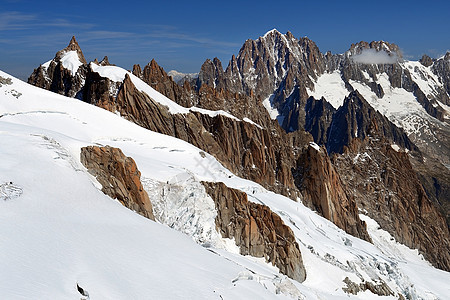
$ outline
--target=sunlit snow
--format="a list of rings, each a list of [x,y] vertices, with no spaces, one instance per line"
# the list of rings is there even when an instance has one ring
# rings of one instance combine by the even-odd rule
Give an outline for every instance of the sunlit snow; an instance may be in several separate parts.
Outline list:
[[[333,107],[337,109],[343,104],[345,97],[348,97],[349,92],[345,86],[345,84],[341,77],[339,71],[335,71],[332,73],[325,73],[318,77],[317,81],[314,86],[314,90],[312,91],[308,89],[307,90],[308,95],[313,97],[318,100],[324,97]]]
[[[67,51],[61,58],[61,62],[64,68],[70,70],[73,77],[76,73],[77,72],[79,67],[83,64],[79,59],[77,51]]]

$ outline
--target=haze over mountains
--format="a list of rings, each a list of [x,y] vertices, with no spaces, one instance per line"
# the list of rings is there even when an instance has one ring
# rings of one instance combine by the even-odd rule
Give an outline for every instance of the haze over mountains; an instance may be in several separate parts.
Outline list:
[[[23,252],[17,262],[8,256],[2,263],[18,277],[45,270],[60,279],[49,284],[43,279],[21,288],[19,279],[8,290],[8,295],[44,296],[48,295],[121,298],[129,296],[169,298],[184,294],[197,298],[281,297],[303,299],[347,297],[361,298],[387,296],[392,298],[429,299],[444,298],[449,292],[450,249],[449,220],[450,52],[438,60],[425,56],[419,61],[405,61],[397,45],[383,41],[354,43],[344,54],[322,53],[312,40],[272,30],[256,40],[247,40],[237,55],[233,54],[225,70],[220,59],[206,60],[197,74],[166,73],[154,60],[144,67],[135,64],[130,72],[112,64],[106,58],[88,63],[75,38],[51,60],[37,67],[28,80],[29,84],[48,90],[36,89],[2,72],[2,106],[0,118],[4,137],[13,146],[1,156],[9,162],[2,179],[3,212],[8,253]],[[94,230],[88,243],[100,251],[115,240],[109,218],[97,216],[101,210],[111,211],[117,224],[127,224],[120,238],[123,249],[114,249],[109,256],[116,263],[105,272],[106,261],[95,263],[98,253],[82,252],[73,239],[67,239],[53,261],[46,256],[44,264],[38,265],[27,259],[19,240],[8,232],[15,215],[27,219],[34,210],[44,213],[52,209],[70,186],[72,195],[59,204],[63,212],[72,216],[67,223],[59,214],[49,219],[36,216],[29,226],[19,227],[28,234],[34,235],[33,222],[40,223],[44,243],[57,243],[75,223],[83,226],[83,231],[73,230],[78,237]],[[24,164],[31,174],[48,167],[49,172],[36,183],[9,166]],[[181,238],[182,246],[163,253],[168,241],[178,244],[178,235],[161,223],[189,235],[198,245]],[[69,268],[66,274],[54,266],[59,262],[66,267],[71,254],[83,265]],[[186,246],[192,258],[177,259],[173,270],[164,270],[164,264],[173,261]],[[136,274],[134,255],[124,255],[136,248],[142,265]],[[179,287],[174,283],[191,273],[193,279]],[[123,205],[156,222],[140,217],[110,199],[115,198]],[[27,241],[27,249],[42,258],[45,254],[33,252],[35,241]],[[147,277],[159,287],[155,291],[144,285]],[[35,151],[43,162],[36,164],[28,157]],[[210,261],[197,265],[203,253],[208,253]],[[29,145],[28,152],[13,156],[23,145]],[[58,183],[49,180],[54,172],[62,174]],[[97,232],[88,224],[99,222],[103,231]],[[125,272],[113,279],[107,275],[119,269]],[[76,217],[69,211],[72,205],[81,211]],[[90,292],[87,296],[75,288],[78,284]],[[148,243],[154,235],[158,236],[158,244]],[[48,284],[50,292],[42,291],[41,284]],[[147,232],[141,240],[136,230]],[[78,180],[76,184],[69,183],[74,175]],[[49,190],[56,193],[47,200]]]

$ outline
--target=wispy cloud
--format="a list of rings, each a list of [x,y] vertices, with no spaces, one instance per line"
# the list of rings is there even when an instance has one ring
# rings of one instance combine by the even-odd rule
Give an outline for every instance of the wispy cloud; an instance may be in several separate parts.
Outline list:
[[[374,49],[363,49],[361,53],[359,54],[353,55],[351,58],[354,62],[364,64],[393,64],[397,62],[398,61],[398,57],[396,53],[389,53],[383,50],[379,51],[377,51]]]
[[[4,12],[0,13],[0,31],[13,30],[23,30],[31,27],[31,21],[36,20],[38,16],[31,14],[25,14],[15,11],[11,11],[9,12]]]

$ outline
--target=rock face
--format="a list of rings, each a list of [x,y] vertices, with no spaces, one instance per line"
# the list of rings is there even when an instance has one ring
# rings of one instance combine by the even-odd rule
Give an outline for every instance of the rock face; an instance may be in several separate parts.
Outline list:
[[[352,194],[346,191],[339,175],[332,164],[324,148],[320,148],[316,145],[310,145],[304,148],[297,161],[295,172],[296,185],[302,191],[304,204],[317,211],[323,216],[334,223],[339,227],[352,235],[371,242],[370,236],[367,231],[365,222],[360,220],[356,202]]]
[[[186,89],[185,89],[172,80],[172,78],[165,72],[163,68],[158,65],[154,59],[145,66],[143,71],[139,65],[133,65],[133,74],[141,79],[153,88],[167,97],[171,99],[181,105],[186,107],[190,107],[196,104],[195,97],[191,91],[191,88],[189,84],[185,85]]]
[[[131,157],[126,157],[119,148],[115,148],[108,146],[103,147],[93,146],[90,146],[81,148],[81,161],[91,174],[96,177],[97,181],[102,185],[102,192],[114,199],[118,200],[126,207],[152,220],[155,220],[153,214],[152,205],[146,192],[143,188],[140,179],[140,173],[134,161]]]
[[[444,57],[441,58],[435,61],[431,67],[432,71],[437,75],[438,75],[441,80],[446,91],[449,96],[445,99],[439,99],[441,102],[447,105],[450,105],[450,99],[449,101],[450,93],[450,52],[447,52]]]
[[[202,182],[207,192],[214,200],[218,214],[216,218],[216,226],[218,231],[226,238],[234,238],[236,243],[239,246],[241,255],[250,255],[258,257],[265,257],[267,261],[278,267],[282,273],[302,283],[306,278],[306,271],[304,267],[300,250],[293,233],[289,227],[285,225],[281,218],[270,210],[267,206],[254,203],[248,201],[246,193],[234,189],[228,188],[224,183],[214,183]]]
[[[359,292],[368,290],[372,292],[374,294],[381,296],[394,296],[393,292],[385,282],[382,279],[380,284],[375,284],[369,281],[363,281],[362,283],[358,284],[352,281],[347,277],[343,280],[347,286],[342,288],[344,292],[351,294],[357,295]],[[399,299],[404,299],[402,295],[400,293],[399,295]]]
[[[400,242],[412,248],[416,248],[435,266],[444,270],[450,271],[450,237],[448,228],[444,217],[428,198],[410,162],[409,155],[398,146],[391,146],[392,143],[384,138],[375,121],[363,142],[358,138],[353,140],[348,147],[345,147],[343,155],[333,156],[334,164],[341,175],[342,180],[349,189],[353,191],[358,206]]]
[[[27,83],[67,96],[82,99],[82,91],[88,71],[87,63],[83,54],[74,36],[71,40],[67,47],[57,52],[53,60],[47,63],[42,65],[35,69],[29,78]],[[71,66],[73,63],[80,64],[78,68]],[[65,67],[74,67],[73,71]],[[74,53],[76,54],[70,57],[70,53]]]
[[[333,163],[344,184],[351,193],[359,208],[367,210],[370,217],[374,218],[379,224],[399,241],[413,248],[419,248],[432,263],[440,268],[448,269],[448,256],[439,254],[443,249],[437,250],[437,240],[434,241],[435,245],[431,246],[430,237],[439,236],[439,240],[449,242],[448,229],[439,208],[432,204],[431,197],[436,204],[449,202],[443,198],[449,193],[448,180],[445,176],[450,173],[429,157],[427,165],[423,161],[423,155],[409,139],[404,132],[371,107],[358,92],[352,92],[344,101],[343,105],[332,115],[332,121],[328,123],[330,110],[324,109],[324,99],[318,101],[309,99],[311,109],[307,111],[307,120],[312,128],[321,129],[312,132],[315,140],[323,141],[323,135],[327,136],[325,147],[332,153],[343,153],[343,155],[333,155]],[[311,207],[317,210],[328,209],[327,203],[320,203],[316,200]],[[391,144],[410,152],[410,156],[403,151],[398,153],[392,148]],[[424,203],[426,213],[421,213],[422,207],[416,203]],[[419,173],[419,177],[411,164],[410,157]],[[435,171],[440,169],[439,173],[429,169],[433,161]],[[319,172],[315,169],[310,176],[316,176]],[[411,210],[411,216],[407,217],[406,210]],[[319,166],[316,161],[311,166]],[[448,210],[443,209],[444,213],[448,215]],[[355,205],[354,213],[358,213]],[[442,208],[449,207],[439,204]],[[434,188],[434,182],[439,188]],[[422,182],[427,189],[423,189]]]
[[[316,79],[317,75],[325,72],[325,62],[322,54],[314,42],[306,38],[297,39],[289,32],[285,35],[273,30],[256,40],[247,40],[241,48],[237,57],[233,56],[224,72],[220,70],[221,64],[217,62],[206,61],[200,70],[198,82],[199,87],[206,85],[223,88],[232,92],[249,95],[253,94],[262,99],[272,96],[272,105],[284,116],[282,126],[288,131],[294,131],[303,127],[304,119],[304,113],[303,108],[308,97],[306,88],[312,89],[313,85],[312,79]]]
[[[314,99],[314,97],[309,97],[306,104],[305,109],[305,131],[309,132],[312,135],[315,142],[320,145],[326,145],[328,141],[328,133],[330,126],[332,122],[333,116],[336,111],[332,105],[326,101],[323,97],[319,100]]]

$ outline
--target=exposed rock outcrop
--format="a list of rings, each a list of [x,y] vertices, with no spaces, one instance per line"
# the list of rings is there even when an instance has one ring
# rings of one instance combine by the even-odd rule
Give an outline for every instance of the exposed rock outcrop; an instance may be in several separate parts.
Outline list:
[[[143,188],[140,178],[140,172],[137,168],[136,164],[132,158],[124,155],[120,149],[108,146],[101,147],[97,146],[89,146],[81,148],[80,160],[87,169],[89,173],[93,175],[102,186],[102,192],[114,199],[116,199],[128,208],[152,220],[155,220],[153,214],[152,205],[146,191]]]
[[[450,98],[449,100],[450,94],[450,52],[448,52],[441,58],[436,60],[431,67],[431,70],[437,75],[438,75],[442,82],[445,90],[449,96],[445,99],[439,99],[441,102],[447,105],[450,105]]]
[[[217,209],[216,226],[218,231],[226,238],[233,238],[240,249],[241,255],[250,255],[258,257],[265,257],[267,261],[278,267],[282,273],[302,283],[306,278],[306,271],[304,267],[300,250],[293,233],[289,227],[285,225],[281,218],[266,206],[248,201],[247,194],[235,189],[229,188],[223,183],[216,183],[202,182],[207,192],[214,201]]]
[[[352,235],[371,242],[370,236],[367,231],[365,222],[360,220],[356,202],[351,193],[346,192],[345,187],[341,181],[340,177],[331,162],[324,148],[320,148],[316,145],[310,145],[304,148],[297,161],[297,164],[294,172],[297,186],[301,191],[303,195],[303,202],[310,207],[348,233]]]
[[[330,166],[326,151],[322,149],[325,156],[318,156],[313,159],[318,166],[305,166],[306,153],[301,149],[313,139],[302,130],[307,128],[317,143],[327,145],[330,152],[346,154],[347,149],[354,149],[360,139],[368,140],[370,128],[375,125],[380,133],[379,141],[387,141],[408,149],[418,158],[414,162],[414,168],[421,171],[420,179],[424,184],[428,195],[435,194],[436,202],[443,201],[447,204],[444,175],[432,174],[420,168],[420,154],[404,133],[368,105],[353,88],[351,84],[355,81],[366,84],[379,99],[389,92],[376,82],[381,75],[392,88],[401,88],[413,94],[430,115],[443,119],[442,110],[435,99],[448,103],[443,92],[437,89],[434,96],[426,95],[412,78],[411,73],[401,62],[382,64],[364,64],[353,61],[350,57],[366,49],[385,52],[402,60],[397,46],[385,42],[359,43],[352,46],[348,53],[340,55],[322,54],[314,43],[307,38],[297,39],[290,33],[284,35],[274,30],[255,41],[247,40],[237,57],[233,56],[225,72],[218,58],[204,63],[196,83],[185,82],[182,86],[177,85],[154,60],[142,70],[137,64],[132,72],[154,88],[185,107],[195,106],[213,110],[224,110],[243,120],[247,118],[257,123],[245,122],[219,115],[212,116],[193,111],[185,114],[171,114],[169,110],[138,90],[127,75],[123,82],[114,82],[101,76],[85,63],[79,67],[75,76],[65,69],[58,72],[57,59],[41,67],[41,74],[29,78],[36,85],[65,94],[74,96],[114,112],[146,128],[183,139],[212,154],[225,166],[237,175],[256,181],[271,190],[296,199],[302,192],[310,206],[348,232],[363,238],[368,238],[360,225],[355,203],[362,204],[365,195],[347,192],[353,189],[346,172],[337,162],[339,155],[334,160],[334,172]],[[317,101],[308,97],[308,91],[314,89],[314,82],[325,72],[339,71],[348,90],[353,91],[336,113],[324,98]],[[270,95],[273,106],[281,113],[278,119],[288,133],[284,132],[276,122],[270,119],[261,102]],[[436,60],[428,67],[430,61],[425,58],[421,64],[413,68],[430,68],[436,75],[447,72],[445,59]],[[447,134],[439,134],[440,141],[431,153],[436,157],[445,157]],[[412,245],[423,243],[426,235],[434,234],[432,228],[419,237],[409,238],[413,240]],[[374,164],[381,168],[385,155],[374,156]],[[384,181],[377,181],[371,186],[376,190],[385,190]],[[309,171],[315,168],[320,177],[308,181]],[[408,226],[407,220],[399,217],[399,227]],[[428,151],[427,141],[419,147]],[[108,59],[104,60],[97,65],[109,65]],[[422,246],[421,251],[426,252],[433,249]],[[433,228],[441,226],[438,217]],[[391,218],[397,218],[396,211],[391,211]],[[430,257],[436,261],[438,256],[433,252]],[[77,45],[71,41],[72,47],[76,51]],[[67,73],[63,79],[58,73]],[[374,147],[378,149],[381,144],[375,143]],[[53,67],[52,76],[47,75]],[[432,132],[441,132],[435,127]],[[428,69],[420,73],[425,76]]]
[[[306,104],[305,109],[305,124],[304,129],[311,134],[315,142],[320,145],[326,145],[328,141],[328,132],[333,119],[333,116],[336,111],[332,105],[328,102],[323,97],[319,100],[314,99],[314,97],[309,97]]]
[[[85,81],[86,75],[88,72],[88,66],[84,56],[74,36],[67,47],[57,52],[54,59],[42,65],[35,69],[29,78],[27,83],[67,96],[82,99],[82,91]],[[68,60],[75,60],[78,59],[79,67],[73,71],[64,67],[63,58],[71,51],[76,52],[76,58],[72,57]],[[69,64],[74,63],[70,61]]]
[[[347,277],[342,281],[348,286],[342,288],[343,291],[347,293],[356,295],[360,292],[363,292],[367,290],[371,291],[373,294],[381,296],[394,296],[393,292],[386,283],[382,280],[381,281],[381,282],[377,284],[370,281],[364,281],[359,284],[356,283],[352,281]]]

